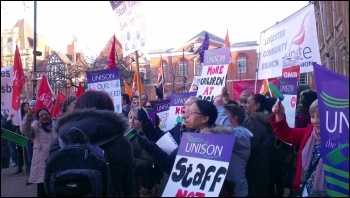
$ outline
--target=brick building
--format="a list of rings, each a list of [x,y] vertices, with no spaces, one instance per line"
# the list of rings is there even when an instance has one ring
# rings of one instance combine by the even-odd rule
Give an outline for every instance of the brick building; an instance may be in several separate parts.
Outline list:
[[[317,28],[318,40],[320,49],[320,53],[322,65],[336,72],[349,77],[349,1],[309,1],[315,5],[316,23]],[[313,71],[309,77],[309,85],[314,88],[315,82],[314,83]]]
[[[149,79],[144,85],[145,91],[149,94],[151,99],[156,99],[155,88],[157,80],[158,69],[160,65],[161,58],[162,56],[164,75],[164,82],[165,84],[164,89],[166,93],[172,93],[188,91],[193,80],[194,76],[201,76],[202,66],[199,59],[199,54],[193,54],[200,46],[203,42],[205,35],[205,31],[202,31],[187,42],[175,48],[158,50],[153,50],[149,53],[150,59],[149,65],[140,66],[146,68],[146,78]],[[231,44],[231,53],[233,64],[233,69],[228,72],[226,86],[231,95],[233,81],[242,79],[255,79],[257,63],[257,51],[258,45],[256,41],[251,42],[244,42]],[[221,38],[208,32],[209,38],[209,49],[214,49],[223,46],[224,39]]]

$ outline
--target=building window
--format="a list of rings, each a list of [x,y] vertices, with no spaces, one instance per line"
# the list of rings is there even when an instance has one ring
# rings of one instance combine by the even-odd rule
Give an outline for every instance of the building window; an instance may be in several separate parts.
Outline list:
[[[180,62],[179,67],[180,65],[179,76],[187,76],[187,61],[185,59],[181,59]]]
[[[8,38],[7,43],[7,49],[8,53],[12,53],[12,49],[13,43],[12,38]]]
[[[246,65],[246,57],[242,56],[240,56],[239,58],[238,56],[237,63],[237,69],[238,71],[236,72],[241,73],[245,73],[247,72]]]
[[[163,66],[163,73],[164,79],[167,75],[167,62],[163,60],[162,62]]]
[[[300,85],[307,85],[308,83],[308,77],[307,73],[300,73],[300,83],[299,81]]]
[[[198,59],[198,62],[196,64],[196,75],[200,76],[202,73],[203,66],[201,62],[200,63],[200,59]]]

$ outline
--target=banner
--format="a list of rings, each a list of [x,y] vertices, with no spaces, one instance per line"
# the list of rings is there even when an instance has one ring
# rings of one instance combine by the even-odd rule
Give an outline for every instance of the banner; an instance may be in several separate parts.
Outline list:
[[[186,100],[191,96],[196,96],[196,92],[186,92],[182,93],[176,93],[172,94],[170,101],[169,115],[167,123],[167,127],[169,130],[173,128],[178,122],[183,122],[182,115],[182,109],[185,104]]]
[[[349,197],[349,78],[334,72],[319,65],[314,63],[314,69],[318,101],[321,138],[321,154],[323,162],[327,190],[327,194],[332,197]]]
[[[258,74],[258,79],[277,77],[282,76],[282,69],[283,61],[286,61],[286,57],[291,57],[298,63],[292,65],[300,65],[300,72],[303,73],[313,71],[312,63],[314,62],[321,63],[317,35],[315,17],[314,4],[311,3],[297,12],[276,24],[276,25],[261,33],[260,52],[260,56]]]
[[[252,94],[254,94],[255,84],[255,79],[250,79],[252,80],[248,80],[234,81],[232,83],[232,95],[233,95],[232,99],[236,101],[239,97],[242,91],[245,90],[249,91]],[[257,94],[260,91],[262,86],[263,80],[257,80]],[[277,78],[272,78],[267,80],[270,82],[272,82],[277,88]]]
[[[115,112],[120,113],[122,113],[122,101],[120,83],[120,78],[119,69],[115,68],[111,69],[108,69],[95,71],[87,72],[88,90],[93,90],[104,91],[108,93],[112,100],[115,108]]]
[[[210,50],[206,50],[204,54],[204,59],[201,77],[200,82],[196,96],[200,99],[209,101],[213,102],[214,98],[221,93],[222,89],[226,84],[226,77],[228,65],[230,61],[230,47],[225,47],[227,48],[222,48]]]
[[[110,1],[111,6],[117,21],[116,25],[117,29],[116,34],[114,34],[118,36],[118,40],[121,41],[122,46],[123,50],[123,58],[138,50],[142,51],[144,54],[148,54],[147,45],[147,35],[145,17],[143,11],[142,1]]]
[[[199,76],[194,76],[193,81],[190,88],[189,92],[197,92],[198,91],[198,87],[200,82],[201,77]]]
[[[13,81],[13,74],[14,76],[13,70],[14,66],[8,66],[6,67],[2,67],[1,70],[1,111],[3,111],[8,115],[14,114],[13,120],[13,124],[17,126],[21,125],[20,124],[21,117],[20,116],[20,109],[17,111],[12,108],[12,99],[13,91],[12,87]]]
[[[165,99],[167,100],[158,101],[154,101],[153,108],[155,112],[158,116],[160,120],[159,128],[165,132],[166,131],[172,128],[173,127],[169,128],[167,125],[167,122],[169,114],[169,107],[170,99]]]
[[[232,152],[235,137],[232,135],[206,134],[198,133],[192,133],[184,132],[181,141],[173,167],[167,184],[162,195],[164,197],[218,197],[226,176]]]
[[[297,97],[298,83],[297,78],[285,78],[281,79],[282,78],[278,79],[278,87],[281,92],[284,96],[284,101],[283,99],[282,103],[285,109],[286,119],[287,122],[289,127],[294,128],[295,124],[295,117]]]

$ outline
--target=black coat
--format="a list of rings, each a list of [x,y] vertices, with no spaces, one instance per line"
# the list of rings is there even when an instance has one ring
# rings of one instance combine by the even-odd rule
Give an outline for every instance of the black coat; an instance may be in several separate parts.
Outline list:
[[[120,197],[128,197],[132,196],[134,185],[134,174],[135,168],[131,142],[124,137],[124,133],[127,128],[127,120],[122,115],[118,115],[112,111],[104,110],[83,109],[81,110],[75,110],[72,112],[64,114],[58,121],[54,129],[62,140],[66,142],[66,132],[72,127],[76,127],[82,130],[89,138],[92,144],[103,140],[110,139],[116,134],[119,134],[113,140],[101,146],[101,147],[105,152],[110,163],[110,170],[114,188]]]

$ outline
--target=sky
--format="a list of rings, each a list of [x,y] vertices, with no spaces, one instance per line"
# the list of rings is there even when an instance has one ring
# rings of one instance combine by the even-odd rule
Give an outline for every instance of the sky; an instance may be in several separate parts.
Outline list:
[[[180,46],[202,31],[205,30],[215,35],[224,39],[228,29],[231,44],[232,43],[254,41],[260,42],[260,33],[268,29],[280,21],[293,14],[307,5],[309,1],[280,1],[268,2],[262,1],[258,2],[248,1],[227,1],[223,2],[219,1],[194,2],[190,1],[144,1],[143,5],[146,18],[146,24],[148,37],[149,49],[165,49]],[[111,37],[116,31],[118,23],[110,5],[109,1],[83,1],[79,2],[73,1],[37,1],[37,33],[47,37],[49,43],[53,50],[66,53],[67,45],[71,44],[74,35],[77,36],[78,41],[84,54],[90,56],[97,56]],[[33,27],[34,25],[34,5],[33,1],[1,1],[1,30],[12,28],[18,20],[25,17]]]

